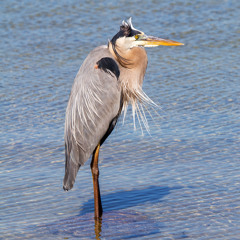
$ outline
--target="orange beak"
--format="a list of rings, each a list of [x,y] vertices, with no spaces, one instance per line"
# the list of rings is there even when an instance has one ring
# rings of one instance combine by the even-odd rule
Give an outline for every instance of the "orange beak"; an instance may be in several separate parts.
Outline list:
[[[156,37],[143,35],[143,36],[138,39],[139,43],[138,44],[143,46],[146,47],[153,47],[162,45],[165,46],[176,46],[183,45],[185,44],[176,41],[165,39],[158,38]]]

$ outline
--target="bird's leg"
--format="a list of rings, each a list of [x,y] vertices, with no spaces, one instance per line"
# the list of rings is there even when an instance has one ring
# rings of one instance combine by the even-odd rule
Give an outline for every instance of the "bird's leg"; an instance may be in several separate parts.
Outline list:
[[[91,168],[93,180],[94,198],[95,215],[95,219],[97,219],[101,218],[103,210],[102,211],[102,206],[100,192],[99,183],[98,179],[99,179],[98,159],[99,154],[100,144],[98,144],[98,145],[94,151],[93,153],[91,165]]]

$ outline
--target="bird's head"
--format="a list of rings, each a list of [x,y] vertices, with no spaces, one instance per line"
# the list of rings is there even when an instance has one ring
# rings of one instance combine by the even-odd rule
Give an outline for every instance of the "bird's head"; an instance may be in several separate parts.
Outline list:
[[[123,21],[121,26],[120,27],[120,31],[112,38],[111,43],[114,46],[112,47],[117,46],[120,48],[126,49],[130,49],[134,47],[154,47],[162,45],[167,46],[174,46],[183,45],[182,43],[171,40],[150,36],[145,35],[142,31],[135,29],[132,24],[131,18],[130,18],[126,21],[128,22]]]
[[[120,25],[120,30],[112,39],[109,43],[110,47],[110,51],[114,50],[113,51],[112,53],[116,56],[121,65],[129,65],[131,61],[132,55],[130,59],[126,55],[131,49],[146,47],[154,47],[162,45],[167,46],[174,46],[183,45],[182,43],[171,40],[154,37],[145,35],[142,31],[135,29],[132,24],[131,18],[130,18],[126,21],[128,22],[123,21],[121,27]]]

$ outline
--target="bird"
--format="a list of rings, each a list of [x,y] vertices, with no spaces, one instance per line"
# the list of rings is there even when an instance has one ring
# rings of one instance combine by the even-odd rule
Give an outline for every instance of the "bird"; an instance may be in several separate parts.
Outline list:
[[[145,33],[133,27],[132,20],[130,17],[120,25],[120,29],[106,45],[99,46],[92,50],[83,62],[74,80],[66,109],[64,138],[65,144],[65,173],[63,181],[63,189],[66,191],[72,189],[79,169],[92,155],[92,159],[90,165],[92,174],[94,195],[94,215],[95,219],[101,219],[103,212],[99,183],[99,172],[98,161],[99,151],[101,146],[113,130],[121,113],[126,114],[127,106],[131,103],[134,120],[135,118],[135,113],[139,108],[139,104],[146,103],[152,103],[151,99],[142,91],[142,85],[148,62],[147,54],[144,47],[154,47],[162,45],[167,46],[174,46],[183,45],[182,43],[175,41],[146,35]]]

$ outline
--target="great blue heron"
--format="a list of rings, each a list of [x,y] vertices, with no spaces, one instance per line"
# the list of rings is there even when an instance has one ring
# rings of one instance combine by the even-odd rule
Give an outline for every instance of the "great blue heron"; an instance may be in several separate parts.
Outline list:
[[[93,180],[95,215],[96,220],[102,216],[102,208],[100,192],[98,180],[99,176],[98,161],[99,149],[116,125],[119,116],[122,110],[126,110],[128,103],[132,104],[133,116],[138,103],[151,101],[142,90],[142,86],[143,80],[147,66],[147,55],[144,47],[153,47],[161,45],[169,46],[184,45],[175,41],[158,38],[150,36],[146,36],[143,32],[134,28],[130,18],[127,22],[123,21],[119,32],[108,43],[108,45],[100,46],[91,51],[83,63],[74,81],[66,111],[65,132],[65,174],[63,184],[64,190],[70,190],[73,186],[78,170],[89,158],[92,153],[91,169]]]

